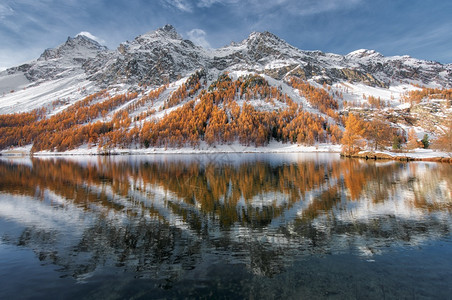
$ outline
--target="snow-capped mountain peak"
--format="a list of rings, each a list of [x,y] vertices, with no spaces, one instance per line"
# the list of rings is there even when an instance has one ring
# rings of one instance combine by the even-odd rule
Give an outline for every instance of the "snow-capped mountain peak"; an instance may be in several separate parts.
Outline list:
[[[166,25],[156,30],[148,32],[137,37],[131,42],[127,42],[122,44],[138,45],[143,46],[149,45],[155,46],[154,43],[162,43],[166,44],[169,43],[180,43],[183,39],[172,25]]]
[[[83,31],[79,33],[75,36],[77,37],[78,36],[84,36],[99,43],[99,44],[103,44],[104,42],[104,41],[90,33],[91,32]]]
[[[272,33],[267,31],[262,32],[258,32],[254,31],[256,32],[252,32],[245,41],[248,43],[254,42],[255,41],[282,41],[281,39]]]
[[[90,62],[86,65],[86,69],[89,74],[91,79],[107,85],[114,83],[128,83],[132,84],[145,83],[160,84],[169,80],[171,81],[181,76],[184,76],[206,65],[206,50],[201,47],[197,46],[188,40],[184,40],[171,25],[167,25],[156,30],[140,35],[133,40],[121,43],[116,52],[108,56],[100,56]]]
[[[99,51],[104,51],[108,49],[104,46],[100,45],[97,41],[85,35],[80,34],[73,38],[69,36],[65,43],[60,45],[55,48],[51,49],[46,49],[41,55],[38,60],[46,60],[65,57],[70,58],[74,58],[85,59],[89,57],[92,58],[96,56]]]
[[[321,83],[326,82],[330,83],[344,81],[361,82],[368,85],[385,87],[393,80],[411,79],[427,83],[435,80],[441,85],[450,86],[450,66],[444,66],[435,62],[429,62],[404,56],[385,57],[374,50],[360,49],[343,56],[319,51],[302,51],[270,32],[252,32],[245,40],[217,49],[204,49],[188,40],[184,40],[172,25],[165,26],[138,36],[132,40],[121,43],[117,50],[109,51],[89,36],[92,34],[80,34],[73,38],[69,38],[65,43],[53,49],[46,50],[38,60],[39,64],[31,64],[27,66],[25,76],[33,81],[47,76],[46,74],[62,74],[62,66],[66,71],[70,65],[79,70],[81,66],[89,79],[104,87],[118,83],[128,83],[132,85],[140,83],[159,84],[186,76],[201,68],[232,71],[236,70],[253,71],[266,74],[279,80],[290,74],[299,76],[304,79],[313,79]]]
[[[6,70],[0,74],[0,87],[2,92],[21,89],[29,83],[35,86],[55,80],[66,79],[71,82],[88,82],[92,90],[108,88],[120,84],[135,90],[137,86],[148,85],[157,86],[189,76],[200,69],[205,69],[210,81],[220,72],[251,72],[266,75],[280,82],[292,76],[322,84],[331,84],[344,82],[360,84],[387,89],[395,82],[401,82],[447,87],[452,86],[452,64],[445,65],[435,62],[421,60],[405,56],[386,57],[374,50],[360,49],[346,55],[300,50],[270,32],[253,32],[245,39],[240,42],[232,42],[227,46],[217,49],[204,49],[188,40],[184,40],[172,25],[166,25],[158,29],[139,35],[135,39],[121,43],[117,49],[109,51],[95,40],[91,34],[87,33],[68,38],[66,42],[52,49],[47,49],[37,60]],[[20,84],[12,83],[13,77],[21,79]]]
[[[381,53],[377,52],[374,50],[363,49],[359,49],[351,52],[345,56],[346,58],[350,60],[354,59],[371,58],[371,57],[376,58],[382,58],[383,56]]]
[[[274,51],[279,52],[286,52],[288,49],[300,51],[289,44],[285,41],[270,32],[266,31],[264,32],[252,32],[247,39],[241,42],[242,45],[246,45],[249,50],[257,51],[265,49]]]
[[[182,38],[173,26],[169,24],[166,25],[154,31],[155,35],[166,36],[170,37],[173,39],[182,39]]]

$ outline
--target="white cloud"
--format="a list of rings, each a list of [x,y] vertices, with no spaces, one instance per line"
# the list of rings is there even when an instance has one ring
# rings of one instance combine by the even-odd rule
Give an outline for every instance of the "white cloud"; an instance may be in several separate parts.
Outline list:
[[[6,17],[14,14],[14,10],[12,8],[5,4],[0,4],[0,20],[5,18]]]
[[[164,4],[165,3],[170,6],[178,9],[185,12],[192,12],[192,7],[190,3],[188,1],[184,0],[164,0]]]
[[[165,5],[179,10],[185,12],[193,12],[196,7],[203,8],[209,8],[215,5],[233,6],[238,6],[238,12],[245,12],[248,14],[256,14],[265,17],[265,14],[272,14],[278,12],[283,12],[295,15],[305,16],[343,9],[348,9],[361,3],[364,0],[251,0],[249,1],[233,0],[161,0]]]
[[[190,40],[195,44],[208,49],[212,48],[210,44],[206,39],[206,33],[204,30],[200,29],[192,29],[191,31],[187,32],[187,35],[189,39]]]
[[[100,44],[105,44],[105,41],[93,35],[90,32],[84,31],[81,32],[76,35],[77,36],[81,35],[89,38],[99,43]]]
[[[221,4],[225,5],[234,4],[238,3],[240,0],[199,0],[197,4],[198,7],[209,7],[213,5],[218,3]]]
[[[279,12],[283,11],[290,14],[304,16],[317,14],[332,11],[343,9],[347,9],[355,6],[361,3],[364,0],[293,0],[275,0],[271,1],[265,0],[252,0],[251,3],[254,11],[258,13],[273,12]],[[217,1],[215,0],[205,0],[208,1]],[[250,6],[250,3],[245,4]]]
[[[311,0],[306,2],[297,12],[301,15],[309,15],[321,13],[331,11],[347,8],[353,7],[361,2],[361,0],[340,0],[342,1],[336,0],[317,0],[315,1]]]

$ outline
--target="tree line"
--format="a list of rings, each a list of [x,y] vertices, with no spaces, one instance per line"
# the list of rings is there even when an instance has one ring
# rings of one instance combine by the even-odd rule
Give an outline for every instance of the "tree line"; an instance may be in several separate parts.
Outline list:
[[[167,84],[139,96],[137,92],[113,95],[105,90],[93,94],[73,104],[63,111],[47,117],[45,109],[24,113],[0,115],[0,149],[33,144],[32,151],[65,151],[77,148],[85,144],[103,150],[114,148],[143,147],[198,147],[202,141],[212,146],[237,142],[247,146],[266,146],[271,140],[304,145],[313,145],[317,143],[342,144],[344,153],[351,154],[367,147],[376,150],[387,148],[399,149],[406,143],[406,148],[420,147],[428,147],[430,142],[426,139],[413,141],[413,135],[393,126],[385,119],[378,117],[365,121],[356,114],[351,114],[347,117],[338,113],[340,104],[326,88],[316,87],[298,78],[289,78],[287,82],[294,88],[314,107],[318,109],[320,113],[309,112],[283,92],[281,87],[272,86],[260,75],[250,75],[233,78],[227,73],[222,74],[206,88],[206,74],[202,71],[198,71],[169,95],[162,96],[168,88]],[[446,124],[444,131],[439,137],[436,144],[446,150],[451,148],[451,125]],[[412,94],[433,97],[443,97],[450,98],[450,90],[425,89]],[[172,107],[171,111],[159,117],[155,117],[157,99],[162,102],[160,110]],[[376,107],[380,106],[378,99],[374,99]],[[259,107],[265,102],[265,110]],[[341,129],[343,123],[345,130]]]

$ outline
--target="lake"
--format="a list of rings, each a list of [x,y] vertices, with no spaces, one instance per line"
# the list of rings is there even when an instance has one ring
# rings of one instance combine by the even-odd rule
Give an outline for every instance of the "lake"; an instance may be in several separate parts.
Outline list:
[[[423,162],[382,162],[342,159],[336,154],[214,154],[206,155],[105,156],[24,158],[0,157],[0,299],[144,299],[148,298],[283,299],[385,299],[451,299],[452,288],[452,165]]]

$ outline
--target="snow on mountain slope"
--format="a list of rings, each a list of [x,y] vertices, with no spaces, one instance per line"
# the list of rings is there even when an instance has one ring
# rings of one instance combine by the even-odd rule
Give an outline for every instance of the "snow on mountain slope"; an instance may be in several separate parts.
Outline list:
[[[43,82],[41,84],[34,86],[27,86],[13,93],[10,93],[0,96],[0,114],[7,114],[21,112],[25,112],[41,108],[45,108],[51,111],[52,104],[57,102],[66,106],[92,93],[98,90],[90,81],[86,80],[84,74],[80,73],[70,77],[56,79]]]
[[[406,56],[385,57],[374,50],[358,50],[344,56],[318,51],[303,51],[296,48],[268,32],[260,33],[252,32],[249,37],[240,43],[232,43],[228,46],[212,51],[213,61],[212,66],[222,70],[247,70],[266,74],[278,79],[281,79],[288,75],[293,75],[308,79],[314,79],[320,83],[326,82],[329,84],[342,81],[362,82],[368,85],[375,86],[388,87],[396,81],[403,81],[447,87],[451,86],[452,80],[452,74],[450,66],[444,66],[436,62],[419,60]]]
[[[53,49],[46,49],[37,60],[15,67],[6,70],[0,73],[0,114],[28,111],[38,108],[49,106],[51,102],[58,101],[72,103],[93,92],[100,89],[88,80],[82,65],[88,60],[92,59],[102,52],[106,52],[107,48],[101,45],[97,42],[83,35],[79,35],[74,38],[69,37],[66,42]]]
[[[66,42],[52,49],[46,49],[37,60],[20,66],[7,69],[5,72],[10,75],[19,72],[23,72],[27,79],[35,83],[52,80],[58,78],[69,77],[76,73],[84,73],[82,66],[86,61],[95,57],[101,52],[107,51],[106,47],[101,45],[97,42],[83,35],[79,35],[74,38],[69,37]]]
[[[111,56],[98,57],[88,63],[85,67],[90,79],[103,86],[107,86],[118,83],[137,84],[142,83],[159,85],[173,81],[185,76],[206,65],[206,50],[198,46],[194,45],[191,41],[185,40],[179,35],[171,25],[167,25],[162,28],[156,30],[139,36],[130,42],[123,42]]]
[[[211,56],[213,59],[212,65],[221,69],[224,65],[224,68],[243,69],[253,69],[256,71],[261,71],[264,69],[270,69],[279,68],[296,64],[305,64],[303,60],[307,57],[303,52],[290,45],[276,36],[268,32],[261,33],[257,32],[252,32],[248,38],[239,43],[235,43],[212,51]]]
[[[451,69],[436,62],[416,59],[409,56],[401,56],[385,57],[376,51],[372,50],[361,49],[350,53],[345,56],[347,63],[354,67],[362,69],[369,73],[373,74],[377,78],[385,80],[408,80],[412,82],[416,82],[423,84],[436,84],[439,86],[451,86],[452,74]]]
[[[386,88],[375,86],[370,86],[362,83],[344,82],[332,84],[332,90],[342,94],[345,101],[356,104],[358,107],[361,103],[364,104],[368,102],[364,97],[372,96],[380,99],[387,102],[392,107],[402,105],[402,96],[407,92],[420,89],[413,85],[408,83],[400,83],[394,84]]]
[[[53,49],[46,49],[41,55],[37,61],[47,61],[58,58],[63,59],[67,61],[73,60],[77,62],[85,60],[88,58],[92,58],[96,56],[99,51],[105,51],[108,49],[106,47],[101,45],[96,41],[88,37],[88,36],[80,34],[73,38],[68,37],[67,41],[63,44]]]
[[[164,110],[165,101],[193,74],[200,69],[206,73],[202,83],[205,89],[225,71],[235,78],[248,74],[260,74],[272,87],[277,87],[310,113],[326,116],[288,84],[288,79],[293,76],[303,79],[318,88],[329,87],[331,96],[335,93],[343,95],[337,99],[341,108],[344,101],[351,103],[366,104],[365,97],[372,96],[387,102],[391,108],[401,105],[401,98],[407,91],[416,89],[413,84],[435,87],[452,88],[452,64],[444,65],[436,62],[419,60],[406,56],[385,57],[374,50],[357,50],[343,56],[319,51],[304,51],[296,48],[269,32],[253,32],[245,40],[217,49],[204,49],[181,37],[172,25],[166,26],[139,36],[133,40],[122,43],[112,51],[85,35],[79,35],[52,49],[47,49],[37,60],[0,72],[0,114],[22,112],[44,107],[49,115],[65,109],[74,102],[102,89],[107,89],[110,95],[124,94],[128,92],[138,92],[138,97],[129,103],[137,102],[150,92],[164,85],[169,87],[156,100],[130,113],[132,117],[153,109],[157,112],[153,117],[163,116],[184,103]],[[252,103],[264,110],[275,110],[280,103],[273,107],[255,98]],[[109,118],[116,112],[128,105],[123,105],[109,113]]]

